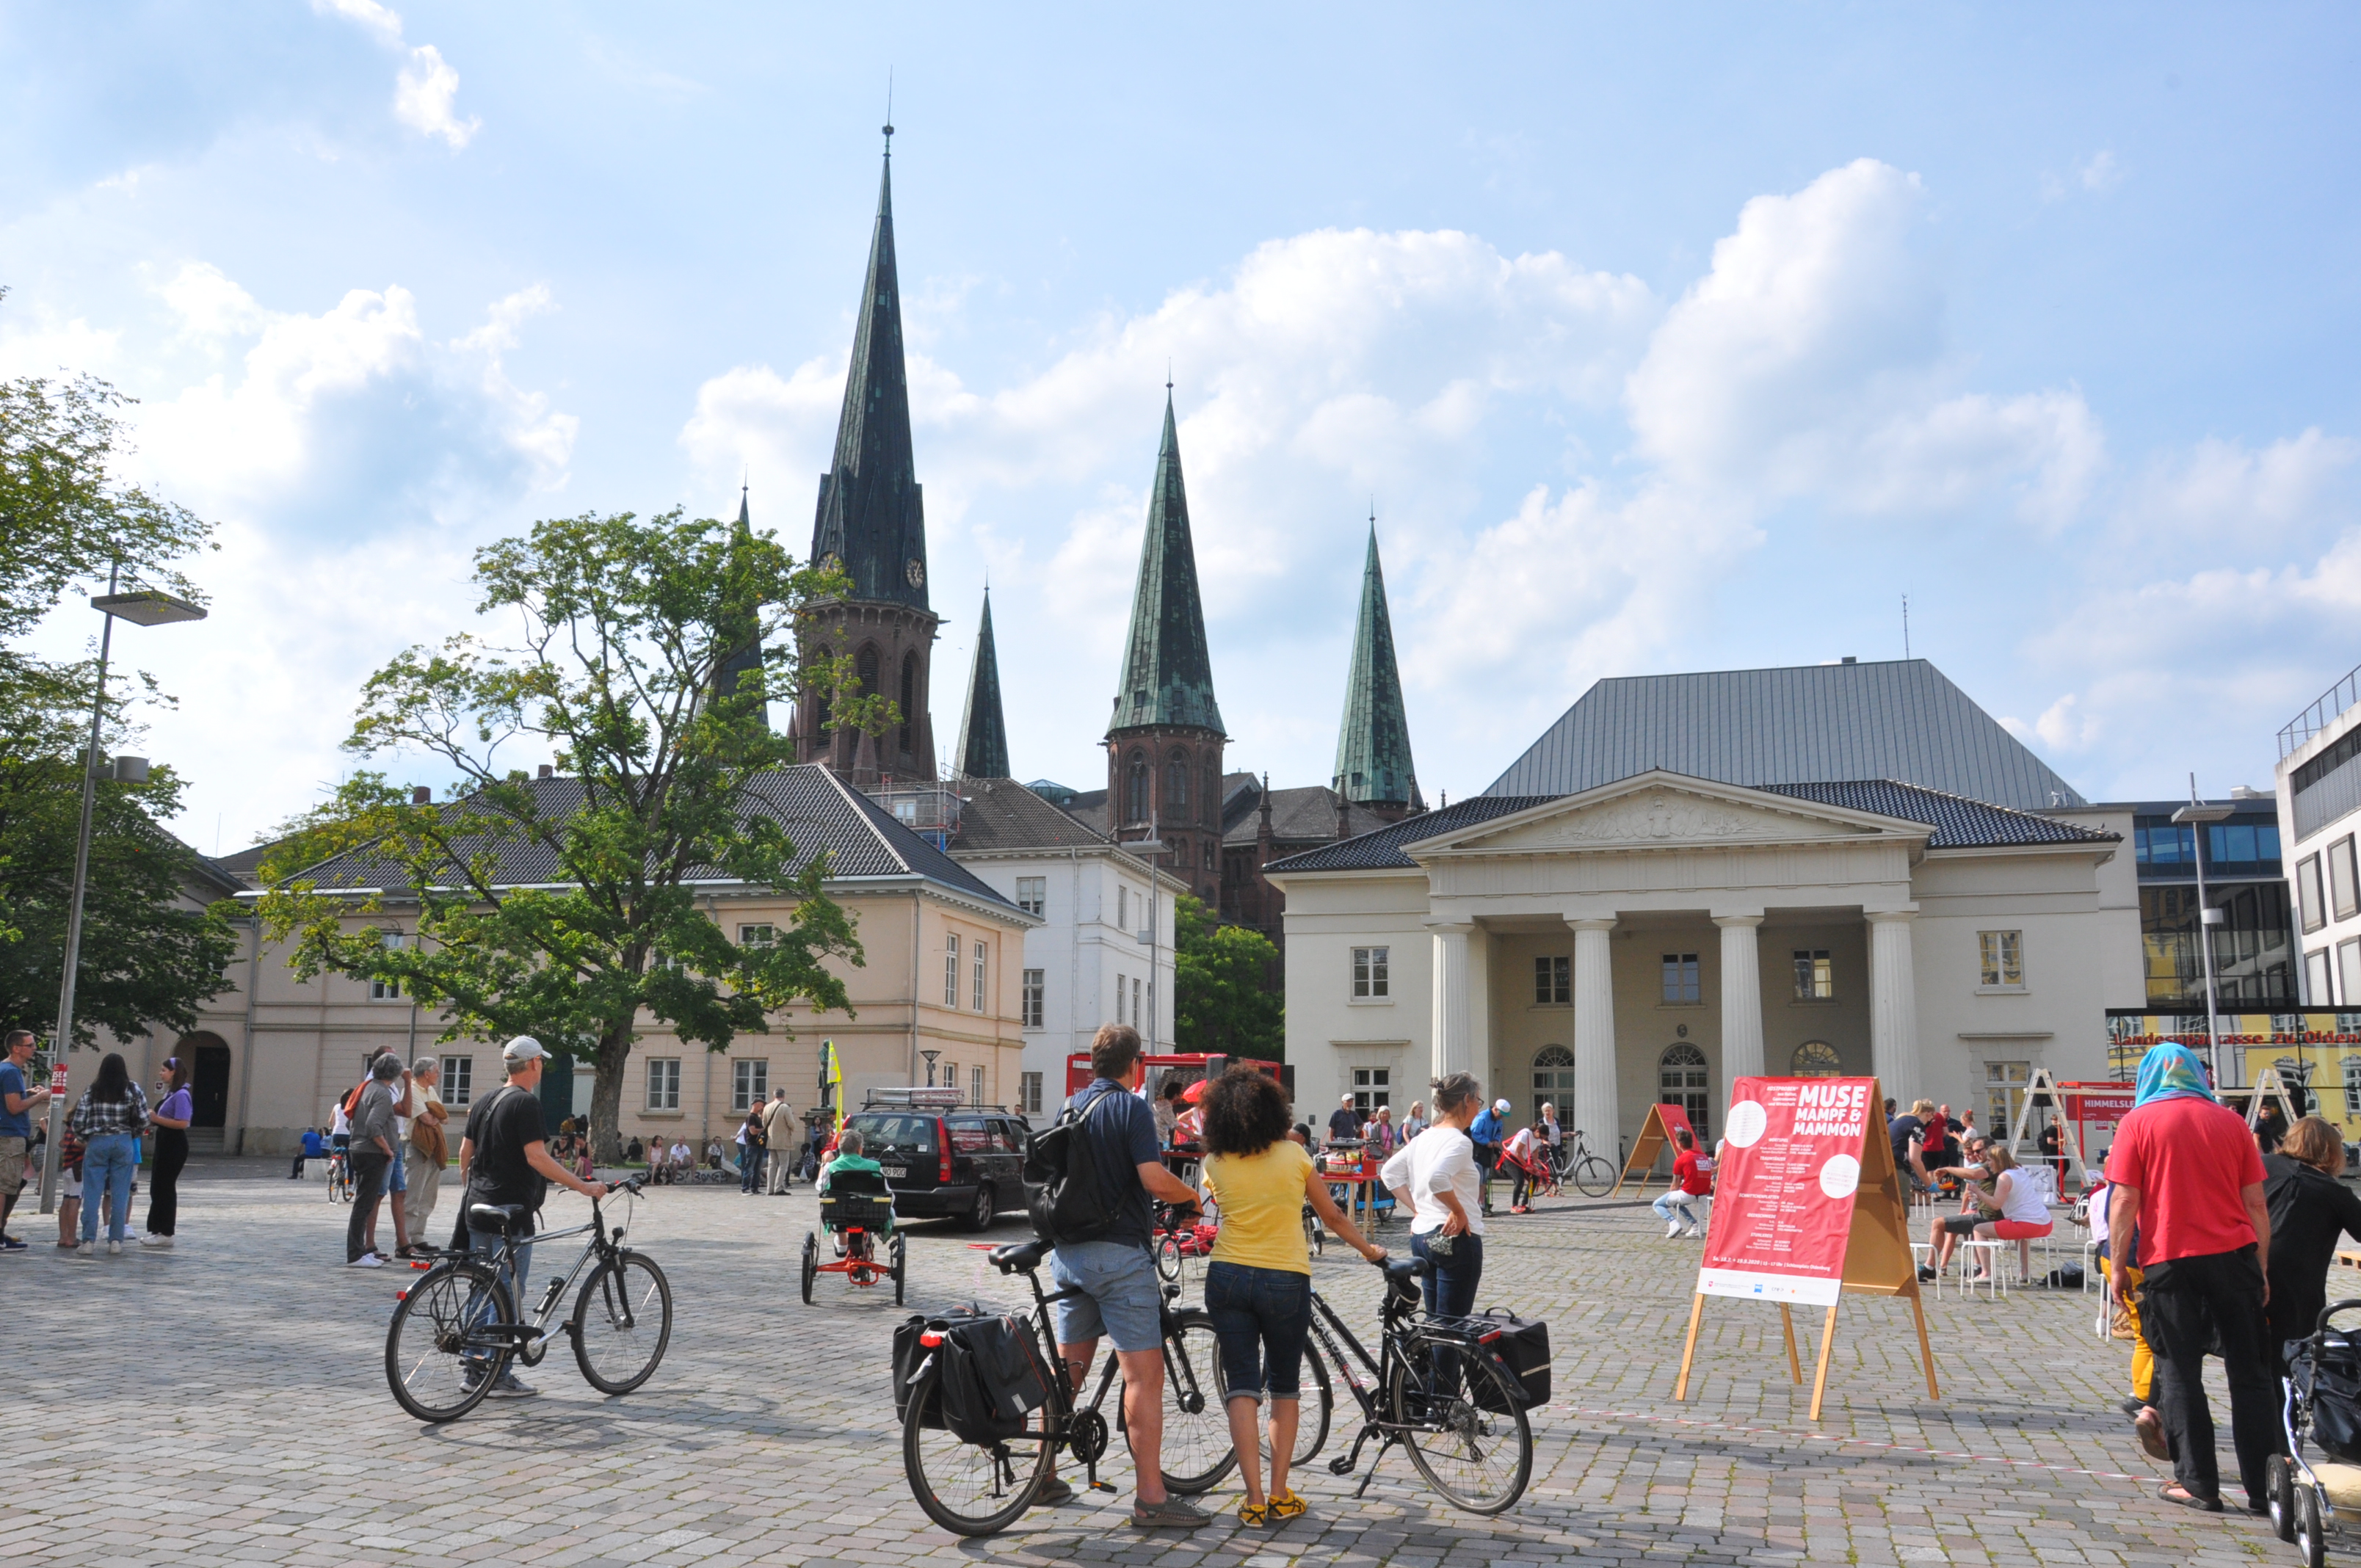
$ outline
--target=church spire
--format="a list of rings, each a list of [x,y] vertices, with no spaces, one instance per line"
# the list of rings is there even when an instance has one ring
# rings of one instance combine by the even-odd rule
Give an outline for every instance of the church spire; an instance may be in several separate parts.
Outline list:
[[[986,586],[970,683],[952,762],[954,773],[972,778],[1012,777],[997,670],[988,586]]]
[[[810,559],[823,565],[833,559],[852,580],[851,601],[896,603],[924,611],[928,608],[922,494],[915,477],[891,201],[890,126],[886,127],[885,160],[861,308],[830,471],[821,478]]]
[[[1424,810],[1414,776],[1408,728],[1372,512],[1359,608],[1332,787],[1345,801]]]
[[[738,693],[742,679],[750,674],[760,681],[763,663],[763,650],[758,624],[743,620],[716,628],[722,646],[732,648],[717,669],[714,685],[718,694],[726,696]],[[733,551],[752,540],[746,486],[741,483],[741,502],[730,542]],[[757,719],[768,728],[767,707],[756,713]]]
[[[1115,698],[1108,734],[1149,726],[1194,727],[1221,733],[1223,725],[1214,696],[1170,391],[1168,385],[1168,401],[1137,582],[1121,682]]]

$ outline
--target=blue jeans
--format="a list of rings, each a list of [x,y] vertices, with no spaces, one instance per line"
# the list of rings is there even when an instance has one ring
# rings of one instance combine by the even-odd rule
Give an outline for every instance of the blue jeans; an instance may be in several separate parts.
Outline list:
[[[523,1300],[522,1290],[531,1284],[532,1243],[521,1238],[511,1255],[511,1264],[494,1266],[510,1296],[513,1321],[522,1321],[533,1304]],[[496,1234],[469,1227],[469,1252],[490,1263],[501,1250],[504,1239]],[[480,1292],[467,1317],[470,1329],[493,1320],[495,1300],[489,1292]],[[478,1364],[489,1358],[480,1353],[472,1352],[465,1359]]]
[[[1670,1223],[1677,1223],[1690,1229],[1700,1228],[1700,1218],[1697,1207],[1698,1198],[1675,1187],[1660,1196],[1651,1204],[1657,1216]]]
[[[127,1134],[107,1134],[89,1139],[83,1159],[83,1200],[80,1225],[82,1242],[87,1245],[95,1242],[102,1201],[107,1207],[110,1240],[120,1242],[126,1238],[137,1154],[137,1139]]]
[[[1483,1267],[1483,1237],[1471,1232],[1447,1239],[1438,1231],[1412,1235],[1412,1254],[1429,1261],[1431,1272],[1424,1283],[1426,1310],[1430,1317],[1466,1317],[1473,1312]],[[1447,1253],[1433,1250],[1437,1243],[1447,1244]]]
[[[1208,1268],[1203,1299],[1218,1338],[1225,1398],[1244,1395],[1293,1399],[1299,1397],[1301,1365],[1310,1327],[1310,1275],[1215,1260]]]
[[[763,1151],[751,1146],[742,1150],[741,1163],[741,1192],[754,1192],[760,1189],[763,1162]]]

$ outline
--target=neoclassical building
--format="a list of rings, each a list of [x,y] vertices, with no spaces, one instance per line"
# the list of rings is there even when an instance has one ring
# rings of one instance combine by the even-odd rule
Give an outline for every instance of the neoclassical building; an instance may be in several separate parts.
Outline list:
[[[1297,1065],[1299,1102],[1317,1106],[1344,1092],[1403,1107],[1439,1072],[1470,1069],[1527,1119],[1546,1098],[1603,1153],[1630,1141],[1654,1100],[1678,1102],[1710,1136],[1737,1076],[1873,1072],[1897,1099],[1924,1094],[1987,1113],[2037,1064],[2068,1078],[2105,1075],[2107,1008],[2140,994],[2137,894],[2121,826],[2077,795],[1923,660],[1600,682],[1486,795],[1268,866],[1288,900],[1288,1058]]]

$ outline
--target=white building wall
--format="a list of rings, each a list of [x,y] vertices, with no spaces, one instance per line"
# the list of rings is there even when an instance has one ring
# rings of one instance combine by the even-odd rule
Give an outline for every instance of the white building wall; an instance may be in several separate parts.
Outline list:
[[[2283,862],[2301,950],[2301,993],[2307,1006],[2361,1012],[2361,887],[2347,912],[2340,914],[2330,874],[2331,855],[2347,853],[2344,841],[2361,832],[2361,811],[2347,812],[2298,839],[2293,773],[2361,726],[2361,707],[2339,714],[2326,728],[2278,763],[2276,781]],[[2303,889],[2307,864],[2316,868],[2318,897],[2312,920],[2307,920]]]

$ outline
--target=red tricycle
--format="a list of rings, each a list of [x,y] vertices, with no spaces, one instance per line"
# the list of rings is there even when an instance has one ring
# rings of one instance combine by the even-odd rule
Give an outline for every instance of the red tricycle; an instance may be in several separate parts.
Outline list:
[[[891,1278],[895,1304],[904,1302],[906,1257],[906,1238],[895,1230],[891,1194],[883,1174],[873,1171],[833,1171],[819,1200],[821,1226],[831,1234],[836,1261],[820,1262],[818,1234],[807,1233],[801,1257],[801,1294],[805,1304],[812,1304],[816,1277],[821,1272],[842,1274],[853,1287],[867,1288]],[[886,1237],[885,1259],[877,1257],[877,1240]]]

